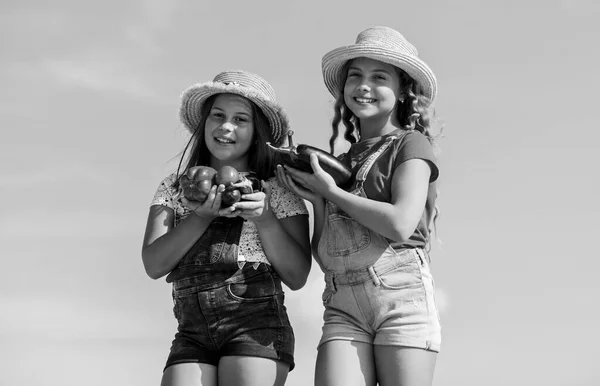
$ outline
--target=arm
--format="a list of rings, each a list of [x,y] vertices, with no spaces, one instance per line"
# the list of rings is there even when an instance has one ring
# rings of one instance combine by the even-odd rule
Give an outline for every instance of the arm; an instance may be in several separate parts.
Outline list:
[[[212,219],[205,219],[192,214],[187,217],[176,227],[174,227],[174,213],[173,209],[163,206],[155,205],[150,208],[143,242],[142,253],[142,259],[147,275],[153,279],[161,278],[175,268],[181,259],[185,254],[195,243],[201,236],[209,226]]]
[[[270,206],[265,205],[270,201],[271,189],[268,184],[264,184],[266,192],[258,192],[242,196],[244,200],[234,204],[235,210],[240,216],[252,221],[256,224],[260,240],[265,254],[286,285],[293,290],[297,290],[303,287],[310,273],[311,261],[308,216],[304,215],[297,215],[278,219]]]
[[[229,213],[229,209],[219,210],[221,202],[221,193],[224,187],[221,185],[212,187],[206,201],[202,204],[182,199],[183,204],[192,210],[192,213],[179,223],[177,227],[173,227],[175,215],[173,209],[159,205],[151,206],[147,222],[142,249],[142,258],[145,269],[149,277],[157,279],[167,274],[176,267],[185,254],[196,242],[206,230],[214,218]]]
[[[326,219],[325,200],[321,198],[321,199],[311,202],[313,206],[314,220],[313,237],[312,235],[311,247],[312,253],[315,259],[320,263],[320,258],[318,254],[318,247],[323,228],[324,222]]]
[[[264,251],[268,259],[281,277],[283,282],[292,290],[297,290],[303,287],[305,284],[311,269],[311,260],[309,234],[308,215],[299,215],[278,219],[274,215],[259,221],[255,221]]]
[[[314,173],[310,174],[286,167],[286,171],[296,180],[308,187],[314,192],[333,202],[349,215],[365,226],[390,239],[400,242],[407,240],[414,232],[422,215],[427,197],[431,169],[427,162],[421,159],[410,159],[400,164],[395,170],[392,177],[392,197],[391,202],[381,202],[354,195],[336,186],[334,181],[320,166],[316,157],[311,156],[311,163]]]
[[[392,178],[392,198],[390,203],[377,201],[351,194],[339,188],[328,190],[325,197],[334,202],[344,211],[363,225],[392,240],[403,242],[409,239],[414,232],[422,216],[426,201],[431,170],[426,161],[419,159],[412,159],[404,162],[395,169]]]
[[[320,264],[318,253],[318,246],[322,232],[325,219],[325,201],[323,197],[297,184],[293,178],[288,174],[287,174],[282,165],[277,165],[276,173],[279,182],[300,197],[310,202],[313,207],[313,214],[314,218],[313,225],[314,226],[311,247],[312,254],[317,262]]]

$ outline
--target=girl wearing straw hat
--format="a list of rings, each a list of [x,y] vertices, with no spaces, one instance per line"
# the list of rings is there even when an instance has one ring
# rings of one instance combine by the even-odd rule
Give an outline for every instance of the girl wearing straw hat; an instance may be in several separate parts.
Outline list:
[[[347,191],[336,186],[332,177],[321,168],[316,157],[310,158],[314,173],[305,173],[293,168],[278,166],[278,177],[295,192],[312,203],[314,211],[313,255],[324,273],[324,323],[317,357],[315,385],[431,385],[441,338],[441,329],[434,294],[434,284],[429,265],[430,227],[436,214],[436,182],[439,173],[432,147],[433,138],[430,132],[430,108],[436,97],[437,81],[429,66],[418,57],[416,49],[398,31],[385,27],[373,27],[360,32],[355,44],[334,49],[323,57],[322,67],[325,84],[336,100],[330,144],[332,154],[340,123],[345,127],[344,138],[351,143],[349,150],[338,158],[353,169],[355,184]]]
[[[273,89],[262,77],[243,71],[228,71],[218,74],[212,81],[191,86],[182,95],[180,118],[192,135],[176,171],[161,182],[151,203],[141,255],[147,273],[153,280],[167,275],[166,281],[172,283],[174,311],[178,326],[163,374],[162,385],[284,385],[288,372],[294,368],[294,335],[285,309],[282,282],[294,291],[304,286],[311,266],[308,214],[304,201],[278,182],[274,172],[275,165],[265,142],[280,144],[289,128],[287,116],[276,101]],[[209,166],[217,170],[224,166],[233,167],[243,175],[251,172],[262,181],[262,190],[242,196],[242,200],[226,208],[221,208],[223,185],[212,186],[204,204],[178,196],[178,180],[185,171],[199,165]],[[186,165],[181,167],[188,152]]]

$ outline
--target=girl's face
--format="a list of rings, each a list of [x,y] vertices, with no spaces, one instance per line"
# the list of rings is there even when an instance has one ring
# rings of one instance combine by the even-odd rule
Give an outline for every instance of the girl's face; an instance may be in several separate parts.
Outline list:
[[[248,100],[238,95],[232,94],[219,94],[216,98],[212,107],[207,116],[204,135],[206,145],[211,154],[211,166],[217,169],[224,165],[232,166],[241,171],[246,171],[248,160],[248,151],[251,147],[254,136],[253,111],[251,104]]]
[[[398,73],[394,66],[372,59],[360,57],[352,60],[350,64],[344,88],[344,99],[345,103],[355,116],[361,120],[394,116],[396,114],[391,115],[395,110],[400,95],[401,85]]]

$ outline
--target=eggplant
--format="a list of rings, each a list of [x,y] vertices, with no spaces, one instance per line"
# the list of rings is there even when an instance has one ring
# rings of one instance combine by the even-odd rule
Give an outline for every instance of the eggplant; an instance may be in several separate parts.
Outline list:
[[[276,147],[267,142],[268,147],[272,150],[275,156],[275,161],[280,164],[286,165],[308,173],[314,173],[310,164],[310,154],[316,154],[320,165],[326,172],[332,176],[337,186],[343,189],[349,188],[353,181],[353,175],[351,169],[329,153],[316,147],[305,144],[294,145],[293,138],[293,130],[288,131],[288,146]]]

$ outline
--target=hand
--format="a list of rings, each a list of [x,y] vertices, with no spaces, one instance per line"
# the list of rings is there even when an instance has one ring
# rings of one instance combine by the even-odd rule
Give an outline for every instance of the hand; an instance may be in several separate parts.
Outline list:
[[[307,173],[288,166],[284,166],[285,170],[297,184],[300,184],[311,192],[319,196],[324,197],[330,192],[336,188],[337,188],[334,178],[321,168],[316,154],[310,154],[310,163],[314,173]]]
[[[182,197],[181,201],[185,207],[189,209],[196,215],[202,218],[213,219],[220,216],[226,216],[233,212],[231,208],[220,209],[222,192],[225,190],[224,184],[219,186],[213,185],[210,190],[206,200],[202,203]]]
[[[243,218],[254,221],[256,223],[258,223],[269,219],[276,218],[271,210],[269,203],[271,191],[270,185],[261,180],[263,191],[256,192],[248,194],[244,194],[241,196],[242,200],[232,205],[233,211],[230,215],[238,215]]]
[[[276,171],[276,175],[279,183],[286,187],[300,197],[313,203],[318,200],[322,200],[322,197],[305,187],[296,182],[292,176],[286,170],[282,165],[277,165]],[[289,168],[293,170],[300,172],[300,171],[294,168]]]

